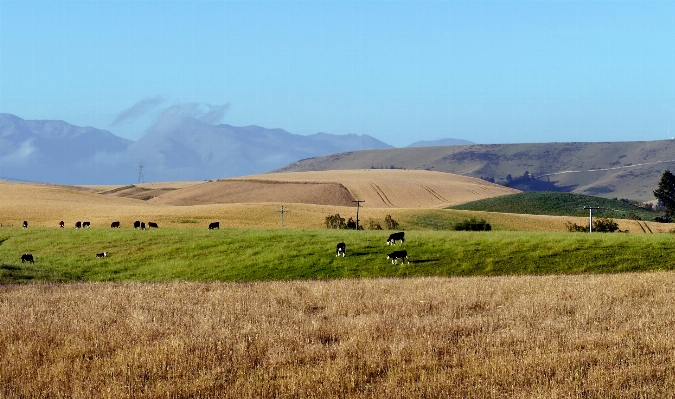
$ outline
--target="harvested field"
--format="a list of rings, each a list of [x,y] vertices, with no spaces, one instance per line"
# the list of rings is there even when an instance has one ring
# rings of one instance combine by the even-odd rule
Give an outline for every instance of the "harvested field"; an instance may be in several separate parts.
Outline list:
[[[389,170],[368,169],[364,170],[350,170],[274,173],[256,175],[254,179],[284,182],[304,181],[321,182],[333,181],[343,184],[356,199],[365,200],[362,205],[367,208],[440,208],[485,198],[516,193],[520,191],[478,179],[448,173],[419,170]]]
[[[0,181],[0,227],[19,227],[24,220],[29,221],[29,226],[56,227],[62,219],[68,227],[73,227],[76,221],[90,221],[93,228],[109,228],[111,221],[120,221],[123,228],[131,227],[135,220],[159,222],[160,226],[207,228],[209,222],[220,221],[222,227],[250,227],[275,228],[280,226],[280,216],[276,212],[282,204],[292,211],[285,218],[285,227],[290,228],[323,228],[326,216],[338,213],[344,217],[356,218],[356,208],[352,206],[276,203],[248,203],[181,206],[157,204],[155,200],[145,201],[113,195],[103,195],[87,190],[83,191],[61,186]],[[587,218],[493,213],[472,211],[416,208],[375,208],[363,206],[360,211],[361,224],[367,227],[371,220],[382,224],[387,214],[402,223],[402,228],[413,225],[412,220],[420,215],[455,221],[474,216],[487,219],[495,229],[510,230],[551,231],[565,231],[565,222],[587,224]],[[621,229],[640,234],[660,233],[667,232],[673,227],[669,224],[623,220],[617,220]],[[171,184],[154,188],[160,190],[172,188]],[[114,187],[98,187],[104,191],[113,191]],[[435,228],[431,225],[426,227],[417,224],[417,228]],[[203,184],[188,184],[195,189]],[[182,192],[174,189],[169,194]],[[218,184],[213,182],[204,184]]]
[[[155,204],[184,206],[193,205],[272,202],[277,203],[294,203],[341,206],[353,206],[353,198],[346,188],[341,183],[325,182],[310,182],[298,181],[284,182],[265,180],[250,180],[228,179],[205,183],[185,189],[164,193],[149,201]]]
[[[675,310],[675,272],[610,275],[381,279],[254,283],[68,284],[0,285],[0,397],[233,397],[294,397],[395,398],[426,397],[554,398],[675,397]]]

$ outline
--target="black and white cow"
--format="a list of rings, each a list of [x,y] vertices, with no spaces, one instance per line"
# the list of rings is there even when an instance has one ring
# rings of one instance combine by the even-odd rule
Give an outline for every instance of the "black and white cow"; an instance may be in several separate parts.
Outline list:
[[[341,254],[344,258],[346,254],[346,244],[343,242],[341,242],[337,244],[336,249],[336,257],[340,256]]]
[[[65,224],[64,221],[60,221],[59,226],[61,227],[59,228],[64,228]]]
[[[98,253],[96,254],[96,258],[102,258],[107,257],[108,252],[104,252],[102,253]]]
[[[141,230],[145,230],[146,229],[146,225],[145,222],[141,222],[140,225]]]
[[[82,227],[82,225],[81,221],[77,221],[75,224],[75,228],[78,229]]]
[[[139,221],[135,221],[133,227],[134,225],[134,229],[139,229],[141,226],[141,222]]]
[[[219,222],[213,222],[209,224],[208,228],[209,230],[214,229],[219,229]]]
[[[387,240],[387,245],[394,245],[397,243],[395,242],[401,240],[401,244],[403,244],[404,240],[404,232],[397,232],[399,233],[395,233],[391,234]]]
[[[23,221],[22,228],[28,228],[28,223],[27,221]]]
[[[397,264],[398,259],[402,259],[402,264],[407,260],[409,265],[410,262],[407,253],[407,251],[403,250],[399,250],[401,251],[395,251],[387,255],[387,259],[391,259],[392,260],[392,264]]]
[[[148,222],[148,228],[158,228],[158,224],[154,222]]]
[[[113,228],[120,228],[120,223],[119,221],[115,221],[113,222],[112,222],[110,227]]]
[[[89,228],[90,226],[90,222],[86,221],[82,223],[82,227],[85,228]]]
[[[27,262],[34,263],[34,259],[32,254],[27,253],[23,253],[21,257],[21,262],[23,263]]]

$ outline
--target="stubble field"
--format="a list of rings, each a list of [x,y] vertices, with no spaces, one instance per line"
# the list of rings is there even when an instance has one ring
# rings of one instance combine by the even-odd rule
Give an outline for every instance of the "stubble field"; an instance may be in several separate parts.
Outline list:
[[[553,398],[672,397],[675,393],[675,315],[672,304],[675,299],[675,272],[654,272],[637,274],[557,276],[379,279],[245,283],[98,283],[13,285],[0,287],[0,397],[150,397],[281,397],[406,398],[413,397],[502,398]]]

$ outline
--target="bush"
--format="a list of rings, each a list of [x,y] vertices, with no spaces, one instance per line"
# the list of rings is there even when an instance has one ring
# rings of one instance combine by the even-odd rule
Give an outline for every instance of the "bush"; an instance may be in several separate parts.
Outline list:
[[[369,230],[383,230],[383,229],[380,224],[380,223],[373,221],[375,220],[370,220],[369,223]]]
[[[454,227],[454,231],[490,231],[492,226],[483,219],[477,219],[472,217],[456,224]]]
[[[345,222],[345,218],[340,217],[339,213],[334,215],[330,215],[326,217],[325,222],[326,227],[330,229],[343,229],[347,227]]]
[[[392,219],[391,215],[387,215],[385,218],[385,221],[384,221],[387,228],[387,229],[391,230],[398,229],[399,225],[399,223],[393,219]]]
[[[566,221],[566,226],[569,232],[587,232],[589,229],[588,225],[586,226],[580,226],[575,223],[571,223],[568,221],[567,223]]]
[[[597,218],[593,223],[593,232],[607,232],[611,233],[619,230],[619,226],[613,219],[607,218]]]
[[[653,221],[661,223],[672,223],[673,221],[672,217],[668,216],[658,216],[654,218]]]
[[[354,219],[350,217],[347,222],[346,224],[346,228],[349,229],[357,229],[357,226],[356,221],[352,220]],[[358,230],[363,230],[363,226],[358,226]]]
[[[593,232],[611,233],[619,230],[618,224],[611,219],[607,218],[596,218],[593,223]],[[573,224],[567,221],[566,225],[569,232],[589,232],[589,225],[584,226],[580,226],[575,223]]]

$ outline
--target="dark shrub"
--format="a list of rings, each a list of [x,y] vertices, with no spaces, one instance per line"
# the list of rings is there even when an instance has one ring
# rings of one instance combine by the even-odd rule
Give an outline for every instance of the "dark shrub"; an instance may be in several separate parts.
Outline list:
[[[483,219],[477,219],[472,217],[456,224],[454,227],[454,231],[490,231],[492,226]]]
[[[392,219],[391,215],[387,215],[385,218],[385,221],[384,221],[387,228],[387,229],[391,230],[398,229],[399,225],[399,223],[393,219]]]
[[[343,229],[347,227],[344,218],[341,218],[339,214],[334,214],[336,215],[330,215],[326,217],[325,222],[326,227],[330,229]]]

